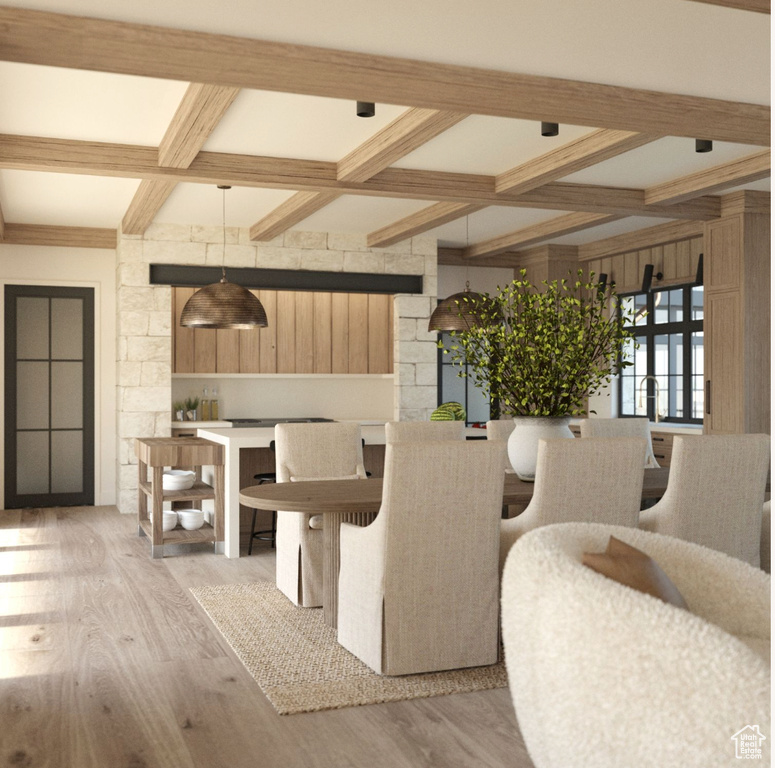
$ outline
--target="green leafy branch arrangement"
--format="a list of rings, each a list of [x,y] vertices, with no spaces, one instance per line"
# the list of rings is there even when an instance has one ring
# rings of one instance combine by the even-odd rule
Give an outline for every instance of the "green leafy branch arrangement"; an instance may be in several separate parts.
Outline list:
[[[622,358],[623,345],[634,340],[625,327],[634,321],[624,311],[620,316],[611,308],[616,306],[616,293],[612,285],[602,290],[591,272],[586,280],[582,269],[578,271],[575,278],[542,282],[543,291],[526,280],[526,270],[520,270],[520,277],[498,291],[496,295],[481,294],[485,300],[465,309],[474,311],[481,320],[465,331],[450,332],[454,342],[443,352],[451,356],[453,364],[462,367],[468,364],[469,374],[479,387],[490,390],[491,396],[499,399],[502,412],[517,416],[563,417],[585,414],[585,400],[631,362]],[[473,301],[465,298],[458,304]],[[457,376],[466,377],[462,370]]]

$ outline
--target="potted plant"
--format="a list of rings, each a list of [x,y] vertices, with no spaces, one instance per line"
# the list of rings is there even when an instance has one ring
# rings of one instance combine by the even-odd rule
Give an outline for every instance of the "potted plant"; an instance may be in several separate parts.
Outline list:
[[[199,403],[199,397],[195,397],[191,398],[190,397],[185,400],[185,405],[187,413],[187,419],[191,421],[197,420],[197,410]]]
[[[481,388],[489,388],[491,398],[499,400],[501,411],[514,417],[515,428],[509,440],[509,459],[521,480],[534,480],[538,438],[556,436],[573,437],[568,425],[571,417],[586,414],[586,400],[623,368],[633,364],[622,357],[623,346],[633,338],[626,328],[632,319],[612,311],[617,296],[612,285],[604,288],[594,281],[593,272],[586,280],[582,269],[570,279],[543,281],[540,288],[526,280],[526,271],[522,270],[519,277],[492,296],[483,293],[475,309],[478,320],[463,331],[452,332],[453,342],[446,351],[455,365],[468,366],[468,373]]]
[[[173,410],[175,417],[175,421],[183,421],[185,417],[185,403],[181,401],[177,401],[173,403]]]

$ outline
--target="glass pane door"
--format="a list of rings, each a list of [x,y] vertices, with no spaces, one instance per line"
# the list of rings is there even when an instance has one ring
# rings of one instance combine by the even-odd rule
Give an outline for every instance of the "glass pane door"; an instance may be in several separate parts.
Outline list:
[[[5,295],[5,508],[81,505],[94,504],[94,289],[39,286],[6,286]]]

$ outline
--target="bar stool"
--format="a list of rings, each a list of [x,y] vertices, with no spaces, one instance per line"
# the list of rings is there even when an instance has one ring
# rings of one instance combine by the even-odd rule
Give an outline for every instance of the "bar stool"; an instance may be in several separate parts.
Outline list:
[[[255,539],[271,542],[271,548],[275,548],[276,530],[276,521],[277,511],[272,511],[271,529],[255,531],[257,508],[253,511],[248,550],[248,555],[252,555],[252,547]],[[253,478],[259,485],[276,482],[276,472],[264,472],[255,474]],[[273,453],[275,450],[275,441],[271,440],[269,447]]]

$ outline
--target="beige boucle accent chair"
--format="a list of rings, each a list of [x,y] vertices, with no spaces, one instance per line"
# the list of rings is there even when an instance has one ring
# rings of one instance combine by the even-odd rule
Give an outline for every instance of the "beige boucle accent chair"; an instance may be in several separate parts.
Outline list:
[[[437,441],[387,444],[382,504],[375,521],[365,528],[343,523],[340,530],[341,560],[339,579],[338,642],[379,674],[400,675],[495,664],[498,659],[498,604],[499,586],[498,553],[500,511],[505,477],[500,446],[484,441]]]
[[[758,567],[760,562],[762,515],[770,453],[770,437],[762,434],[679,436],[674,437],[668,486],[662,500],[640,514],[640,525],[642,529],[695,542],[738,558]]]
[[[645,468],[659,468],[660,466],[653,452],[649,422],[647,418],[588,418],[580,421],[580,434],[581,438],[596,437],[641,437],[645,444]]]
[[[365,478],[360,425],[347,423],[290,423],[275,426],[276,472],[277,482],[322,479]],[[312,514],[291,511],[278,511],[276,538],[276,585],[294,604],[304,607],[320,607],[323,601],[323,530],[311,528]]]
[[[385,426],[386,434],[386,444],[414,441],[449,440],[465,440],[465,423],[461,421],[441,421],[429,422],[387,422]]]
[[[594,522],[637,527],[643,484],[643,447],[641,438],[624,437],[620,438],[542,439],[539,443],[534,492],[531,500],[524,512],[517,517],[501,521],[500,563],[502,567],[510,548],[521,536],[534,528],[560,522]]]
[[[509,553],[502,580],[502,629],[510,690],[523,738],[536,768],[664,768],[668,766],[703,768],[736,764],[733,734],[748,724],[760,724],[766,735],[762,765],[769,765],[771,737],[770,724],[770,576],[746,563],[692,543],[639,530],[613,526],[572,523],[540,528],[523,537]],[[604,552],[611,534],[651,556],[685,597],[688,612],[598,574],[580,563],[584,552]]]

